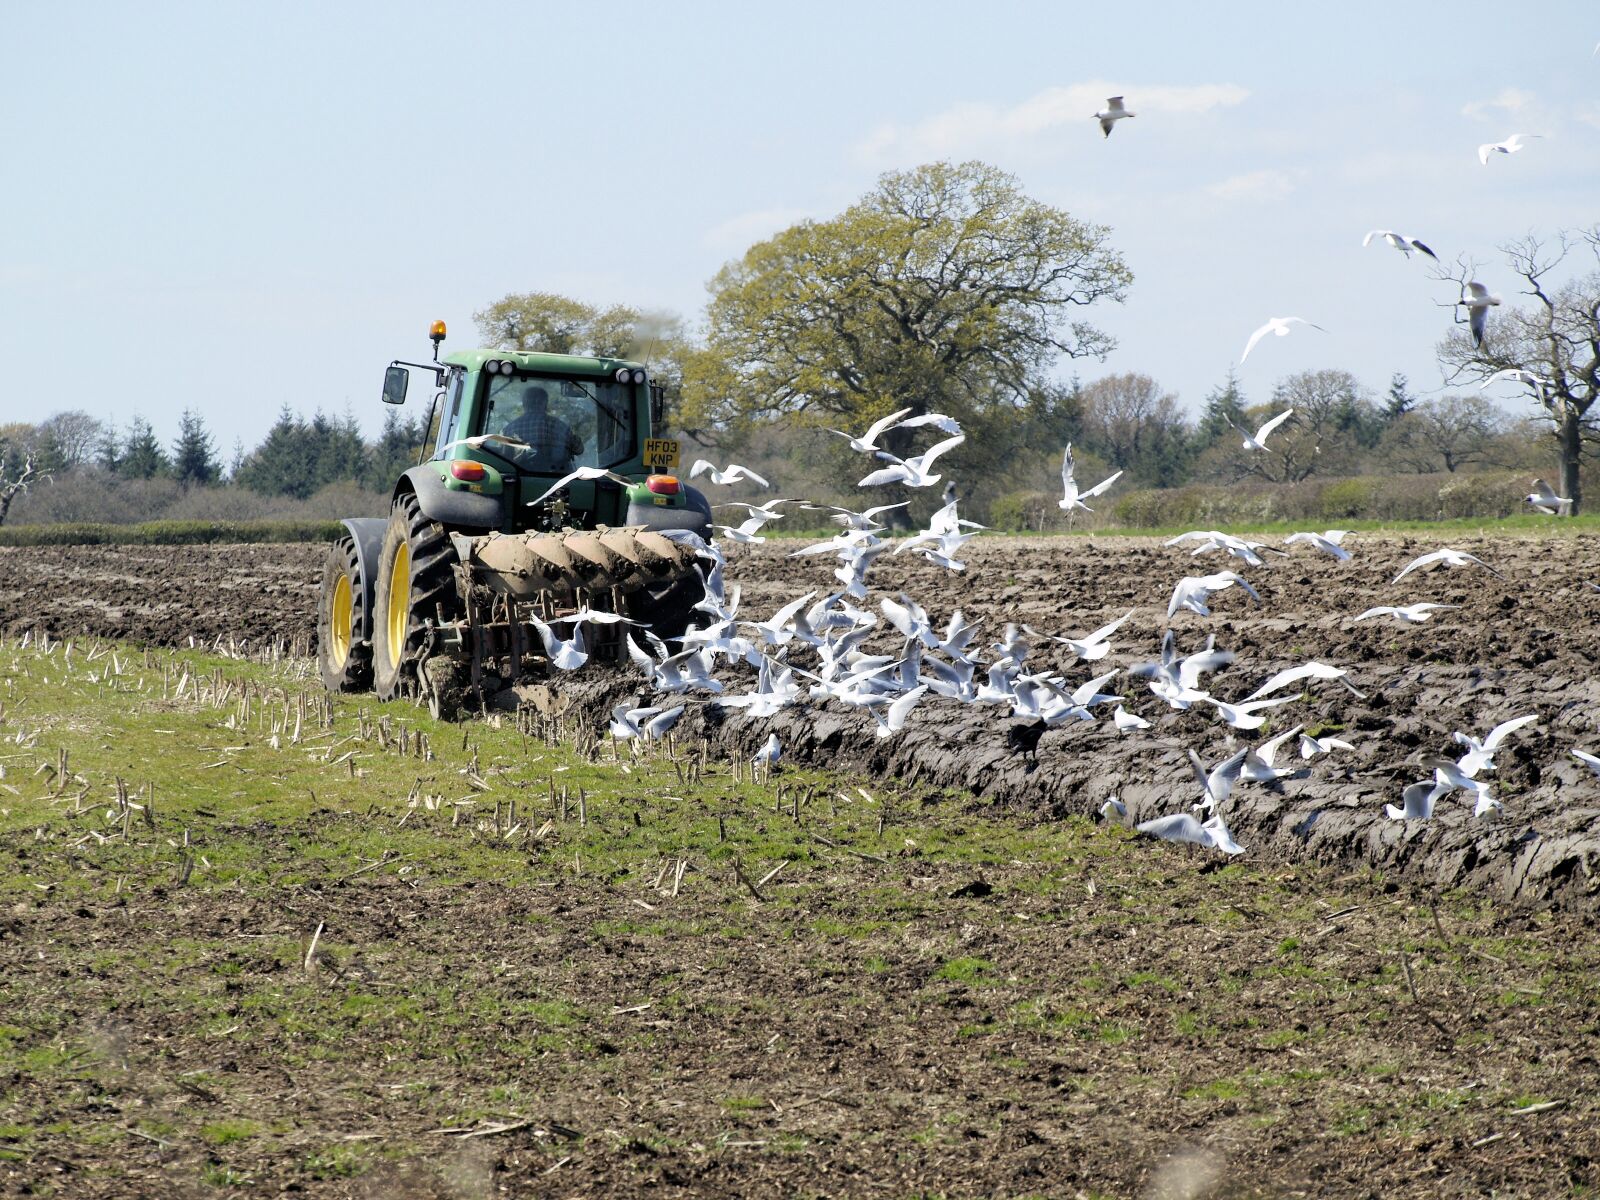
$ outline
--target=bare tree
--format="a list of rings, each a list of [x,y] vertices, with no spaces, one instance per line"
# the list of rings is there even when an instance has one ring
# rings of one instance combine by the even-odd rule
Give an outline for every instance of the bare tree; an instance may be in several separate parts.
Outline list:
[[[1146,483],[1163,484],[1176,481],[1168,478],[1182,453],[1187,431],[1184,417],[1173,394],[1163,390],[1153,378],[1139,373],[1119,373],[1096,380],[1082,389],[1082,435],[1085,445],[1116,469],[1126,469]]]
[[[1500,371],[1525,372],[1516,382],[1549,414],[1559,447],[1560,493],[1573,500],[1572,511],[1575,515],[1582,507],[1580,469],[1586,439],[1596,436],[1589,413],[1600,391],[1600,224],[1585,230],[1563,230],[1551,241],[1531,235],[1500,247],[1508,264],[1524,285],[1519,289],[1532,303],[1491,311],[1481,343],[1464,328],[1457,328],[1440,343],[1439,356],[1448,383],[1485,382]],[[1552,275],[1576,252],[1585,252],[1594,264],[1586,273],[1557,284]],[[1474,264],[1459,260],[1453,269],[1441,274],[1464,289],[1476,270]]]
[[[1266,451],[1237,450],[1232,469],[1235,479],[1255,476],[1274,483],[1297,483],[1315,474],[1335,474],[1347,467],[1359,448],[1361,429],[1375,417],[1374,408],[1358,380],[1347,371],[1329,369],[1297,373],[1280,380],[1275,386],[1271,403],[1247,409],[1245,425],[1253,430],[1267,418],[1292,407],[1294,417],[1269,437]]]
[[[1422,402],[1403,414],[1390,428],[1384,439],[1385,446],[1394,462],[1420,474],[1432,473],[1441,469],[1451,473],[1484,459],[1494,439],[1504,428],[1505,420],[1497,408],[1480,394],[1446,396]]]
[[[3,525],[13,501],[30,487],[32,483],[49,477],[49,473],[38,470],[36,453],[29,448],[23,452],[19,466],[8,469],[0,465],[0,526]],[[0,441],[0,464],[5,464],[10,456],[6,453],[9,448],[4,441]]]
[[[75,468],[91,461],[95,450],[107,433],[106,424],[82,410],[67,410],[51,415],[37,427],[37,444],[50,446],[54,463],[64,470]]]

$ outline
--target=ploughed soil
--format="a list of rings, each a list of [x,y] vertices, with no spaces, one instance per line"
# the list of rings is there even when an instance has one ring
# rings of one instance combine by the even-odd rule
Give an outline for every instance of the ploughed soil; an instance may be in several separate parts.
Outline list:
[[[870,717],[830,705],[798,706],[766,721],[691,705],[670,764],[661,746],[633,765],[600,745],[583,816],[553,801],[561,748],[502,727],[429,728],[436,759],[389,761],[359,703],[343,703],[315,753],[273,741],[234,691],[203,712],[161,664],[116,663],[147,676],[119,733],[58,713],[41,727],[39,687],[106,687],[106,658],[52,656],[0,679],[0,1195],[239,1197],[757,1196],[1534,1197],[1592,1195],[1600,1182],[1600,944],[1592,937],[1600,786],[1567,751],[1597,748],[1600,552],[1580,539],[1461,541],[1498,568],[1392,578],[1427,542],[1357,538],[1351,564],[1308,556],[1245,572],[1263,598],[1221,593],[1213,617],[1172,620],[1186,652],[1212,634],[1240,659],[1208,680],[1219,696],[1244,697],[1274,671],[1312,658],[1346,668],[1364,700],[1326,683],[1272,713],[1356,743],[1275,790],[1242,785],[1224,810],[1246,854],[1233,862],[1074,821],[1116,790],[1137,819],[1182,810],[1195,795],[1183,751],[1214,762],[1237,744],[1209,709],[1175,714],[1126,676],[1111,683],[1154,728],[1118,735],[1109,720],[1045,730],[1030,750],[1027,722],[930,699],[895,739],[876,739]],[[0,632],[88,633],[156,644],[304,652],[311,639],[321,547],[0,549]],[[964,575],[885,555],[871,579],[891,595],[906,588],[941,622],[957,606],[996,636],[1008,620],[1077,635],[1134,609],[1101,664],[1038,649],[1073,680],[1156,656],[1172,583],[1224,564],[1140,540],[977,540]],[[1390,822],[1381,806],[1425,773],[1414,760],[1527,711],[1542,719],[1506,740],[1492,777],[1505,812],[1481,821],[1454,795],[1430,822]],[[738,554],[728,573],[756,618],[829,579],[827,563],[783,557],[783,542]],[[739,785],[716,752],[747,753],[777,731],[789,760],[843,770],[808,802]],[[107,780],[130,745],[158,746],[173,767],[148,820],[105,824]],[[597,667],[557,681],[585,726],[635,687],[626,668]],[[258,812],[288,759],[319,771],[303,812],[269,821]],[[412,769],[454,797],[487,776],[476,822],[405,801]],[[1427,599],[1462,605],[1417,628],[1350,622],[1367,605]],[[75,803],[65,744],[78,762],[99,758],[91,800]],[[678,774],[701,735],[714,749],[705,779]]]
[[[1038,638],[1032,662],[1052,662],[1073,681],[1157,657],[1163,630],[1175,628],[1182,653],[1198,649],[1209,635],[1238,659],[1203,685],[1224,699],[1243,699],[1277,670],[1313,659],[1346,669],[1362,699],[1335,683],[1315,683],[1300,699],[1271,711],[1267,736],[1296,724],[1356,745],[1308,764],[1304,779],[1236,790],[1225,815],[1238,841],[1258,854],[1399,868],[1432,885],[1472,887],[1500,897],[1589,908],[1600,893],[1600,782],[1569,750],[1600,752],[1600,589],[1600,544],[1588,537],[1467,537],[1454,542],[1495,567],[1421,570],[1394,584],[1401,566],[1439,544],[1420,537],[1353,535],[1354,559],[1342,564],[1303,547],[1264,568],[1242,568],[1263,597],[1258,605],[1236,587],[1214,597],[1213,616],[1165,612],[1175,580],[1242,564],[1141,538],[978,538],[964,547],[965,573],[946,572],[914,555],[881,556],[869,576],[874,600],[906,591],[941,625],[955,607],[996,640],[1007,622],[1024,622],[1043,633],[1079,636],[1132,610],[1101,663],[1077,664],[1068,650]],[[1038,732],[1000,710],[929,699],[914,712],[902,736],[881,742],[867,714],[808,703],[759,721],[693,705],[686,729],[748,754],[776,731],[791,759],[963,790],[1029,817],[1092,813],[1114,792],[1137,821],[1180,810],[1193,796],[1186,749],[1213,764],[1243,745],[1207,704],[1175,713],[1131,677],[1110,683],[1153,728],[1120,734],[1109,719]],[[317,589],[324,548],[312,545],[0,548],[0,632],[88,633],[170,646],[199,645],[305,652],[314,642]],[[1464,752],[1450,737],[1455,730],[1482,738],[1496,723],[1529,713],[1541,720],[1511,735],[1496,757],[1492,783],[1504,811],[1478,820],[1459,791],[1441,801],[1433,821],[1399,822],[1384,815],[1406,784],[1428,777],[1420,757]],[[727,580],[743,587],[743,614],[759,620],[802,592],[832,588],[831,557],[790,558],[797,542],[775,539],[759,547],[734,547]],[[561,688],[596,725],[638,682],[632,672],[592,668],[560,679]],[[1370,606],[1425,600],[1455,605],[1421,626],[1353,618]],[[1292,738],[1277,765],[1298,763]]]

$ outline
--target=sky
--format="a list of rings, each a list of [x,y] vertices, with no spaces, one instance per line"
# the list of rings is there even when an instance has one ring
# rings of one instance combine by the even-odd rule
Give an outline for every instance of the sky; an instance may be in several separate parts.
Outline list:
[[[708,281],[723,263],[796,220],[831,217],[870,190],[882,171],[976,157],[1014,174],[1027,195],[1104,226],[1136,276],[1126,302],[1089,311],[1120,343],[1107,360],[1063,363],[1062,375],[1144,371],[1195,411],[1269,316],[1297,315],[1324,327],[1262,342],[1238,371],[1248,402],[1262,403],[1282,375],[1326,366],[1347,369],[1380,394],[1397,370],[1424,396],[1443,388],[1434,348],[1449,328],[1455,289],[1364,233],[1391,228],[1478,263],[1477,276],[1512,303],[1516,285],[1495,248],[1510,239],[1600,222],[1600,6],[1589,0],[1431,4],[957,3],[520,3],[101,3],[11,5],[0,93],[0,354],[15,378],[0,402],[0,424],[76,407],[122,426],[139,413],[169,442],[185,409],[199,410],[222,450],[261,439],[281,408],[354,414],[370,433],[382,426],[381,376],[391,358],[425,358],[430,321],[449,322],[448,351],[478,344],[472,314],[509,292],[544,291],[701,318]],[[1118,92],[1137,115],[1104,139],[1091,114]],[[1520,153],[1479,164],[1476,147],[1518,133],[1543,135]]]

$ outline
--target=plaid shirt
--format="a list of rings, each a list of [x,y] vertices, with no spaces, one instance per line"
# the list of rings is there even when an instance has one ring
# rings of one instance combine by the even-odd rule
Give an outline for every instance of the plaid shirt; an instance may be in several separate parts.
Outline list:
[[[582,440],[564,421],[546,412],[524,411],[507,423],[503,433],[518,438],[534,448],[539,457],[556,459],[559,465],[582,454],[585,445]]]

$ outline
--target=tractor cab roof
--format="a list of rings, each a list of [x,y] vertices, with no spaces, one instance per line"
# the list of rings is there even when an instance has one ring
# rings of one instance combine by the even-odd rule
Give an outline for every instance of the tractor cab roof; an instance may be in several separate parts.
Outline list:
[[[518,371],[533,374],[584,375],[600,377],[611,376],[621,367],[636,368],[644,364],[628,360],[579,356],[548,353],[473,349],[448,354],[441,359],[444,363],[476,370],[489,360],[511,361],[515,363]]]

